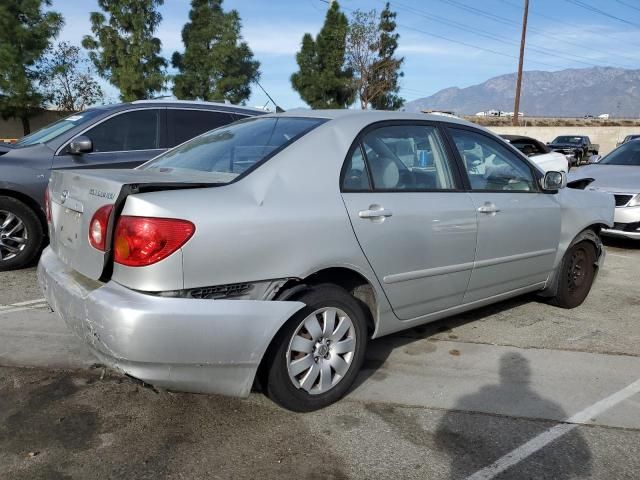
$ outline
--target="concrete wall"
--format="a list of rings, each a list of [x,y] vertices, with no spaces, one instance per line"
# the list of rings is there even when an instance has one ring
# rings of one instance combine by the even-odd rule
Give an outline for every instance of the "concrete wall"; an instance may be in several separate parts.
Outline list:
[[[45,110],[30,118],[31,131],[33,132],[59,119],[71,115],[67,112],[51,111]],[[9,119],[5,120],[0,117],[0,139],[16,139],[24,136],[21,119]]]
[[[532,137],[546,143],[552,140],[559,135],[585,135],[589,136],[592,142],[600,145],[600,149],[599,153],[603,155],[615,148],[617,142],[622,140],[626,135],[633,134],[640,134],[640,127],[534,127],[495,126],[497,127],[486,127],[495,133],[502,134],[522,135]]]

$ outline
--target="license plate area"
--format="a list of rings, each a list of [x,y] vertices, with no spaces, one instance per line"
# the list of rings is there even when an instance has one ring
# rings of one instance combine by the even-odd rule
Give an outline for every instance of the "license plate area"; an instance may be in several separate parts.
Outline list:
[[[62,210],[59,222],[57,226],[56,236],[59,242],[65,247],[69,249],[76,250],[81,241],[81,229],[82,213],[62,206]]]

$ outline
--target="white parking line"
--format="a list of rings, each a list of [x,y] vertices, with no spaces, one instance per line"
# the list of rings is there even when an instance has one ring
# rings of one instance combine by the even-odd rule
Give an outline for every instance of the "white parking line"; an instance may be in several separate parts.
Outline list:
[[[591,419],[608,410],[623,401],[640,392],[640,379],[639,379],[621,390],[581,411],[566,420],[567,423],[557,425],[547,430],[526,443],[500,458],[492,464],[466,478],[469,480],[487,480],[492,479],[514,465],[527,458],[558,438],[576,428],[581,424],[589,423]]]
[[[3,310],[15,307],[18,307],[28,305],[45,302],[46,298],[39,298],[39,299],[20,302],[2,306],[0,306],[0,310]]]
[[[43,297],[39,299],[20,302],[8,305],[0,306],[0,315],[34,309],[47,307],[46,301]]]

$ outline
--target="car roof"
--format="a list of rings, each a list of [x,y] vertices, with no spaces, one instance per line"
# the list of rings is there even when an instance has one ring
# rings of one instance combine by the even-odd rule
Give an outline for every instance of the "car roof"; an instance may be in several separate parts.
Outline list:
[[[138,100],[131,102],[90,107],[91,110],[102,110],[107,111],[126,110],[131,108],[150,107],[160,107],[164,108],[171,107],[189,108],[209,110],[224,111],[254,115],[269,113],[263,109],[236,105],[229,103],[192,100],[156,99],[150,99],[148,100]]]
[[[391,120],[425,120],[442,123],[451,123],[471,126],[485,130],[478,125],[468,121],[458,118],[439,115],[419,113],[411,113],[395,111],[375,110],[339,109],[313,110],[309,109],[294,109],[289,111],[267,115],[269,116],[302,117],[303,118],[316,118],[330,120],[336,120],[360,123],[364,125],[380,121]]]

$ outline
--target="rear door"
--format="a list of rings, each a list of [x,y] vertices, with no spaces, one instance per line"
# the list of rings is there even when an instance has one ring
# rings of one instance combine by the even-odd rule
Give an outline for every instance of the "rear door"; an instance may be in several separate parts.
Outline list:
[[[342,195],[355,233],[363,251],[378,278],[395,313],[401,319],[406,320],[461,304],[470,277],[474,259],[476,240],[476,214],[470,196],[461,189],[460,172],[450,160],[438,126],[427,122],[391,122],[372,126],[365,130],[354,144],[346,160],[342,174]]]
[[[560,238],[561,218],[560,207],[556,195],[541,191],[539,184],[539,176],[530,164],[500,141],[477,129],[462,127],[451,127],[449,131],[468,179],[471,197],[478,217],[478,234],[475,264],[464,301],[471,302],[544,282],[552,270]]]
[[[74,168],[133,168],[156,156],[166,150],[166,121],[164,108],[147,108],[120,112],[91,126],[80,135],[88,136],[93,142],[93,152],[76,155],[68,153],[67,145],[60,148],[54,159],[53,168],[57,169]]]
[[[199,109],[187,109],[167,108],[168,143],[169,147],[173,147],[210,130],[232,123],[236,119],[231,113],[219,111]]]

